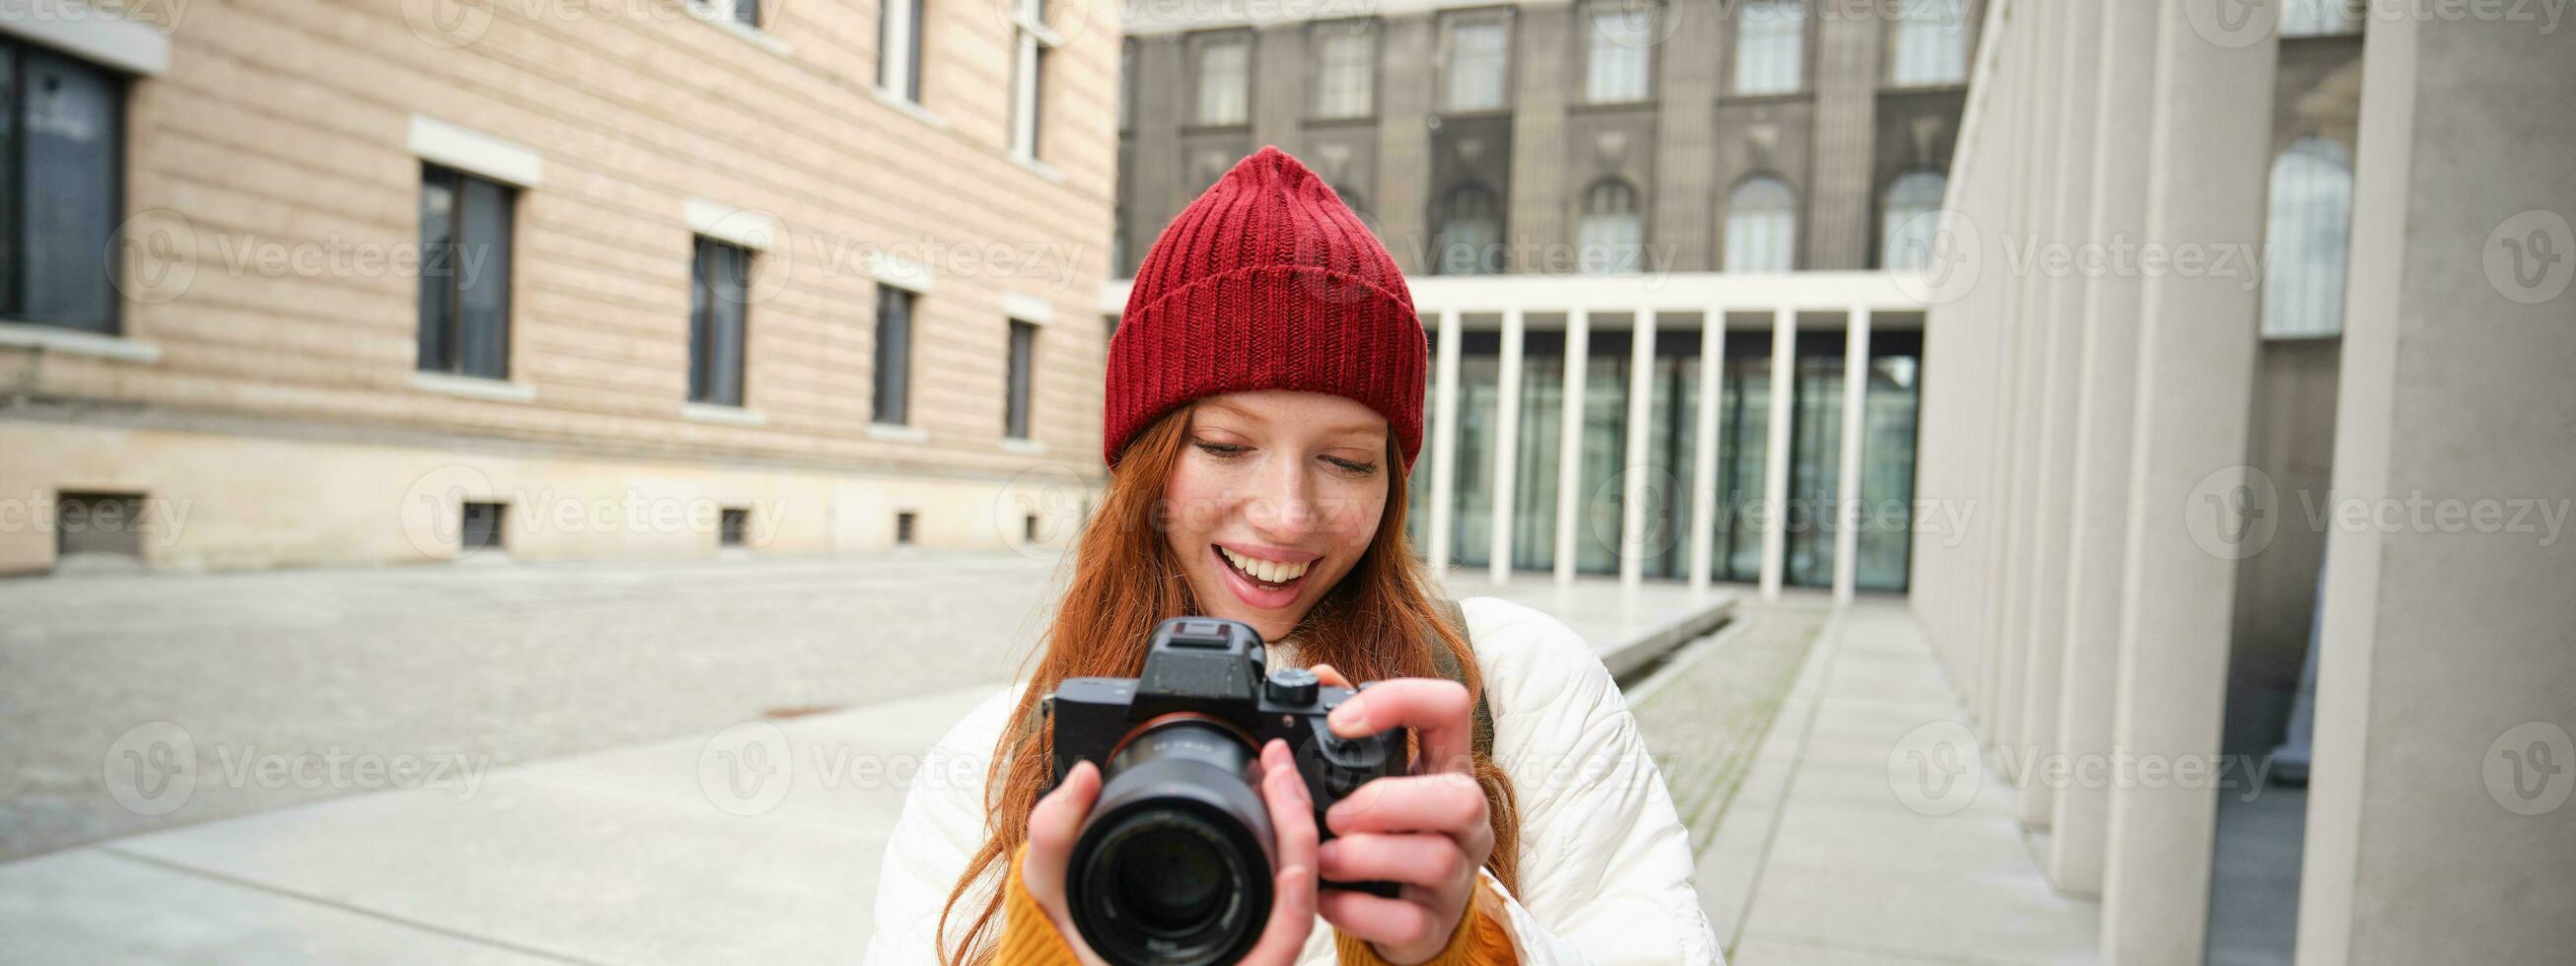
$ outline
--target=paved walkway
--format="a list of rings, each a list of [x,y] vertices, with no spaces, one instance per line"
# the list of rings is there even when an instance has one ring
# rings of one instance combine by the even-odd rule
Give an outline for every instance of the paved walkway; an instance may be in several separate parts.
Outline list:
[[[946,633],[879,624],[840,629],[852,643],[799,645],[846,659],[764,672],[830,674],[826,681],[773,682],[771,689],[819,689],[826,703],[861,679],[930,694],[807,713],[773,690],[686,701],[646,725],[664,737],[496,767],[401,790],[307,789],[298,802],[110,839],[0,866],[0,962],[803,962],[853,959],[870,933],[878,858],[910,782],[921,750],[1014,670],[972,627],[1006,618],[987,608]],[[483,694],[534,684],[541,700],[571,680],[510,671],[513,649],[566,646],[506,638],[471,648],[478,660],[446,667],[440,645],[405,665],[398,649],[358,637],[424,584],[519,607],[522,620],[569,629],[580,622],[544,604],[547,593],[589,589],[572,609],[611,614],[646,601],[634,624],[704,625],[689,605],[718,607],[761,628],[816,626],[796,597],[839,599],[860,576],[907,588],[1023,580],[1032,596],[1044,568],[1004,561],[967,561],[962,574],[903,577],[938,570],[903,561],[688,569],[707,585],[683,589],[614,566],[599,574],[526,567],[518,590],[494,576],[398,571],[298,575],[299,580],[217,581],[234,599],[210,618],[238,654],[256,655],[274,634],[313,650],[343,641],[356,668],[423,676],[410,689],[456,692],[497,713],[513,703]],[[1623,654],[1733,602],[1735,594],[1631,593],[1588,580],[1567,597],[1540,578],[1517,582],[1506,592],[1544,608],[1552,598],[1599,647]],[[689,667],[728,681],[761,677],[764,657],[731,667],[714,641],[674,628],[649,633],[620,659],[663,668],[650,676],[686,694]],[[84,803],[139,826],[194,816],[208,796],[259,784],[256,770],[233,771],[228,742],[199,740],[188,807],[168,816],[138,815],[95,788]],[[119,616],[128,638],[92,639],[130,653],[163,653],[177,674],[208,655],[180,640],[134,639],[156,620],[145,606]],[[898,656],[938,669],[879,681],[864,646],[934,649],[965,637],[964,653]],[[193,726],[206,735],[258,725],[267,710],[241,694],[197,696],[235,724]],[[20,667],[44,655],[66,662],[56,631],[5,640]],[[323,615],[242,597],[249,590],[334,605]],[[153,588],[220,605],[224,596],[180,577]],[[136,780],[121,785],[149,808],[174,793]],[[93,785],[102,771],[94,744],[71,756]],[[883,585],[868,595],[898,610],[924,603]],[[370,584],[378,593],[337,599],[322,589],[337,583]],[[70,586],[101,601],[115,598],[108,583]],[[231,680],[220,666],[196,675],[198,686]],[[428,638],[454,648],[466,635],[452,628]],[[283,747],[296,758],[324,747],[309,741]],[[77,686],[112,694],[114,680]],[[432,714],[409,726],[452,725]],[[755,595],[735,604],[719,587]],[[829,604],[835,626],[849,606]]]
[[[1965,712],[1930,652],[1922,632],[1899,600],[1866,600],[1829,618],[1701,858],[1699,881],[1703,902],[1735,966],[1960,963],[2052,964],[2097,962],[2098,904],[2053,892],[2015,819],[2014,791],[2002,780],[1981,780]],[[1794,596],[1782,605],[1745,608],[1739,629],[1778,619],[1777,607],[1822,609],[1819,598]]]

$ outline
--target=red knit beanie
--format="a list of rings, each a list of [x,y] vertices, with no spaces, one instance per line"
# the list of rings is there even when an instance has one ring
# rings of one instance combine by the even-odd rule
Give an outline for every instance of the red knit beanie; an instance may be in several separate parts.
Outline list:
[[[1409,467],[1421,449],[1427,342],[1403,278],[1387,251],[1331,188],[1295,159],[1271,145],[1241,161],[1169,224],[1141,263],[1108,355],[1103,456],[1113,466],[1132,436],[1183,404],[1212,395],[1254,390],[1296,390],[1343,396],[1368,406],[1388,419]]]

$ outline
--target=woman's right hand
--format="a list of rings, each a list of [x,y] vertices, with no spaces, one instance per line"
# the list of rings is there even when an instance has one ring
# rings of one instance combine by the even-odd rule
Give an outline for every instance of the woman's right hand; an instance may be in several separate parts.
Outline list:
[[[1303,949],[1316,918],[1318,830],[1314,822],[1314,806],[1284,742],[1273,738],[1262,750],[1260,784],[1276,837],[1272,908],[1263,934],[1241,963],[1247,966],[1292,966]],[[1030,813],[1028,843],[1021,872],[1023,885],[1076,955],[1089,966],[1105,966],[1104,961],[1090,949],[1069,916],[1065,893],[1065,867],[1083,822],[1098,796],[1102,782],[1098,770],[1087,760],[1076,765],[1057,788],[1038,801]]]

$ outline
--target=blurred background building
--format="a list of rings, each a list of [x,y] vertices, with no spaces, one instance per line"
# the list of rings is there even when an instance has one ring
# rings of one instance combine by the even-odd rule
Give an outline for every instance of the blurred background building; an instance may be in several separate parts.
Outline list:
[[[1048,26],[1035,3],[774,4],[751,1],[506,5],[416,0],[368,5],[54,7],[1,19],[10,200],[0,267],[0,482],[18,518],[0,527],[0,572],[49,569],[63,555],[136,559],[168,569],[440,560],[483,548],[531,559],[704,557],[736,545],[796,555],[919,546],[1002,547],[1066,539],[1012,489],[1042,477],[1053,497],[1077,502],[1093,463],[1104,334],[1088,310],[1107,269],[1116,34],[1107,21]]]
[[[1844,558],[1843,588],[1904,590],[1923,306],[1880,271],[1921,256],[1912,235],[1942,203],[1982,7],[1971,0],[1841,3],[1759,0],[1725,4],[1594,3],[1145,6],[1126,26],[1116,252],[1123,275],[1171,216],[1249,150],[1276,143],[1304,160],[1376,228],[1416,285],[1416,299],[1440,346],[1433,422],[1449,424],[1413,487],[1415,536],[1444,560],[1506,578],[1515,571],[1830,587]],[[1857,499],[1891,509],[1838,550],[1831,518],[1845,474],[1859,480]],[[1844,420],[1871,440],[1869,462],[1844,473]],[[1862,384],[1866,403],[1845,409],[1845,386]],[[1124,293],[1113,285],[1102,308],[1113,313]],[[1774,480],[1764,454],[1786,452]],[[1874,315],[1853,341],[1855,311]]]

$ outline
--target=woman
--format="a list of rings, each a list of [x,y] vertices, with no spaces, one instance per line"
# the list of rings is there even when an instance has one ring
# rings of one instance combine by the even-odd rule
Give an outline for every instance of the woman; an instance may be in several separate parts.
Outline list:
[[[1374,237],[1318,177],[1272,146],[1242,161],[1168,226],[1143,263],[1109,354],[1104,435],[1108,491],[1075,556],[1073,576],[1030,684],[993,697],[955,726],[926,760],[887,848],[868,959],[877,963],[1096,962],[1064,912],[1064,860],[1102,781],[1087,763],[1041,800],[1051,761],[1046,736],[1028,723],[1037,701],[1067,677],[1137,675],[1151,628],[1168,616],[1202,614],[1241,620],[1262,633],[1272,666],[1310,665],[1329,683],[1382,682],[1335,711],[1330,724],[1345,736],[1412,727],[1419,747],[1414,774],[1372,781],[1327,814],[1334,840],[1318,845],[1311,809],[1279,743],[1263,750],[1260,786],[1277,828],[1275,904],[1249,963],[1711,963],[1720,957],[1694,892],[1688,840],[1614,684],[1589,647],[1554,618],[1496,599],[1461,601],[1464,627],[1452,626],[1404,539],[1405,479],[1422,445],[1426,341],[1400,273]],[[1396,898],[1314,888],[1316,877],[1401,882]],[[1491,714],[1490,751],[1474,737],[1479,696]],[[1447,681],[1434,655],[1440,644],[1456,658]]]

